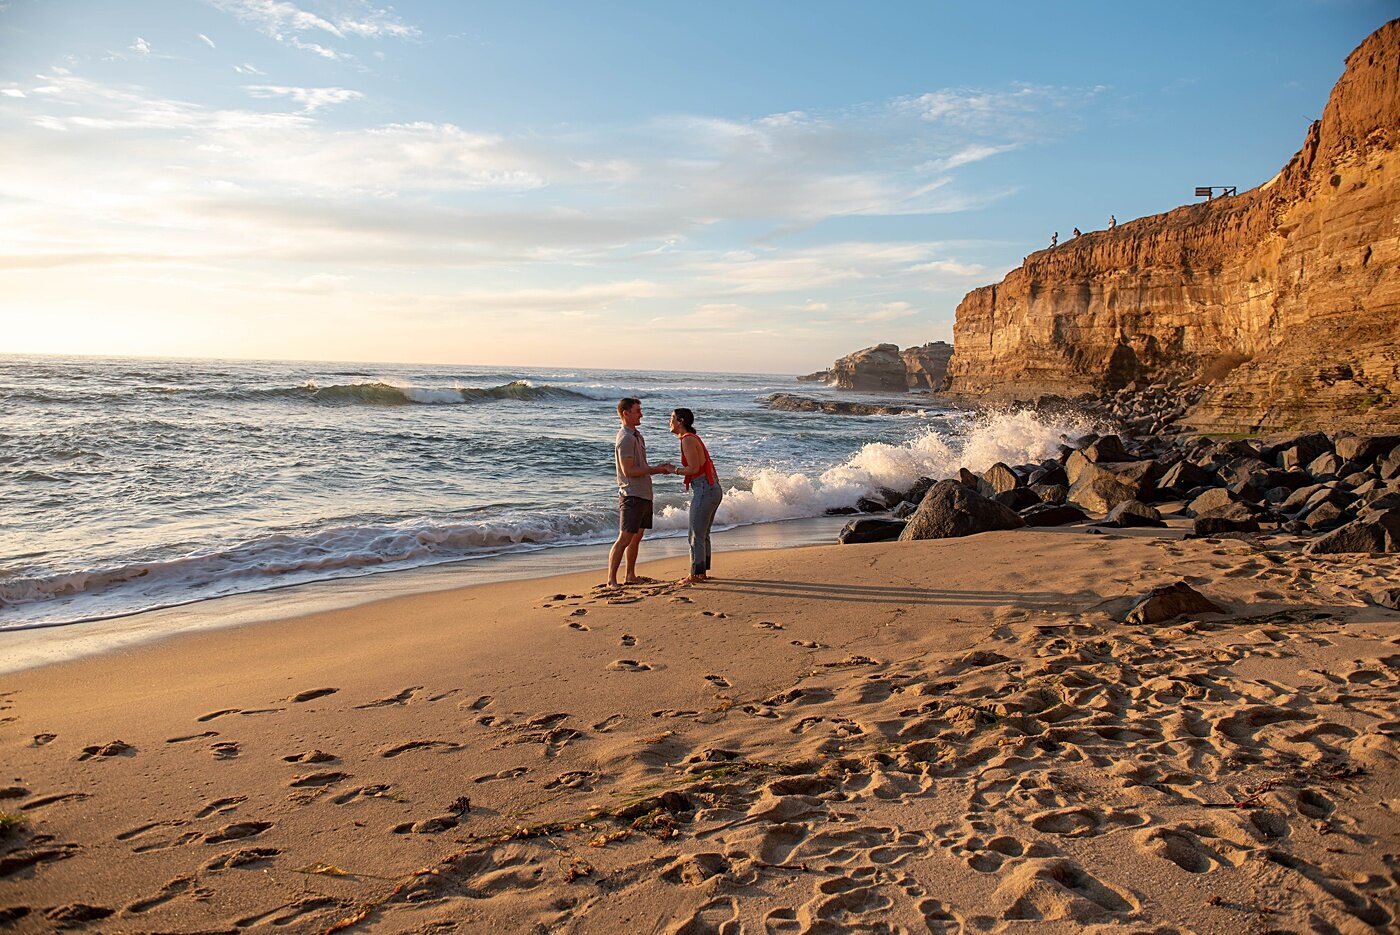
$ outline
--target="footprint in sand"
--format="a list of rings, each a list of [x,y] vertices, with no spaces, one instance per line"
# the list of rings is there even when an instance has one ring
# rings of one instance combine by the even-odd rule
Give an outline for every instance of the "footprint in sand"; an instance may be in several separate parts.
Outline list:
[[[422,690],[422,686],[413,686],[405,689],[394,695],[364,704],[355,706],[357,710],[371,709],[380,707],[404,705],[408,704],[417,692]]]
[[[171,819],[148,823],[114,835],[114,840],[121,841],[132,840],[143,836],[155,830],[166,827],[178,827],[187,824],[183,819]],[[195,817],[203,817],[201,814]]]
[[[752,625],[754,628],[772,630],[778,631],[786,628],[781,624],[769,621],[760,621]]]
[[[490,705],[494,699],[492,695],[482,695],[470,703],[464,706],[471,710],[478,711],[483,709]]]
[[[623,715],[619,714],[612,714],[597,723],[592,725],[591,729],[599,733],[606,733],[610,732],[612,728],[625,719]]]
[[[238,930],[250,928],[268,922],[274,927],[288,926],[318,912],[348,905],[346,901],[332,897],[315,896],[301,898],[289,904],[280,905],[273,909],[236,920],[234,924]]]
[[[350,774],[340,771],[326,771],[294,776],[288,783],[289,787],[297,788],[318,787],[328,786],[350,778]]]
[[[233,714],[240,713],[240,709],[222,709],[214,712],[207,713],[195,719],[199,722],[207,722],[225,716]]]
[[[110,917],[116,911],[110,908],[76,903],[44,909],[43,914],[46,920],[53,924],[54,930],[73,928]]]
[[[32,746],[37,747],[47,745],[57,738],[58,735],[53,733],[41,733],[33,736],[31,743]]]
[[[317,688],[300,692],[290,697],[288,700],[293,703],[302,703],[339,692],[339,688]]]
[[[115,740],[104,744],[84,747],[76,759],[82,761],[101,757],[106,758],[118,756],[134,756],[136,752],[135,747],[120,740]]]
[[[392,798],[397,799],[397,795],[391,792],[391,784],[376,784],[346,791],[331,797],[330,801],[336,805],[343,805],[360,798]]]
[[[189,735],[166,739],[165,743],[170,744],[182,743],[211,737],[218,736],[220,732],[214,731],[207,731],[197,734]]]
[[[273,827],[273,823],[267,822],[254,821],[229,824],[213,832],[206,834],[203,839],[206,844],[214,844],[253,837],[261,834]]]
[[[15,798],[22,798],[27,796],[31,793],[27,788],[20,786],[9,786],[0,788],[0,800]]]
[[[824,645],[814,641],[804,640],[797,639],[799,640],[792,640],[791,645],[813,650],[825,648]]]
[[[636,672],[649,671],[653,668],[645,663],[629,659],[618,659],[608,665],[607,669],[617,671],[625,671]]]
[[[247,800],[245,796],[235,796],[216,799],[205,804],[195,815],[195,819],[203,819],[213,815],[225,813],[233,810],[240,804]]]
[[[623,634],[620,639],[620,645],[624,647],[635,647],[637,644],[637,639],[633,636],[629,634]]]
[[[552,790],[558,788],[566,788],[579,791],[592,791],[592,786],[591,780],[597,775],[591,771],[577,770],[563,773],[545,785],[545,790]]]
[[[704,679],[713,685],[718,688],[728,688],[732,687],[731,683],[724,677],[719,675],[709,674],[704,676]]]
[[[577,617],[586,616],[588,612],[585,608],[580,608],[571,612],[569,616],[573,617]]]
[[[123,912],[130,914],[142,914],[187,893],[190,898],[201,901],[207,900],[213,896],[213,892],[197,885],[194,877],[177,877],[165,883],[160,891],[154,896],[135,901],[124,908]]]
[[[568,628],[582,632],[589,632],[590,628],[586,625],[575,621],[567,623]]]
[[[211,745],[209,749],[212,756],[217,759],[232,759],[237,757],[240,752],[240,744],[237,742],[222,742]]]
[[[493,781],[515,779],[529,772],[528,767],[518,767],[504,770],[495,773],[476,777],[472,782],[479,784]]]
[[[728,619],[728,614],[723,612],[702,611],[700,615],[717,619]]]
[[[304,764],[310,764],[332,762],[338,760],[337,756],[317,749],[297,754],[289,755],[282,758],[285,762]]]
[[[79,792],[71,792],[46,795],[31,800],[20,805],[20,811],[32,811],[65,801],[75,801],[90,798],[90,794]]]
[[[223,855],[206,864],[204,869],[211,871],[219,871],[243,867],[251,867],[266,863],[283,852],[279,849],[266,847],[241,849],[230,854]]]
[[[428,740],[406,742],[380,751],[380,756],[386,758],[393,758],[410,751],[428,749],[435,749],[445,752],[451,752],[461,749],[462,745],[446,741]]]

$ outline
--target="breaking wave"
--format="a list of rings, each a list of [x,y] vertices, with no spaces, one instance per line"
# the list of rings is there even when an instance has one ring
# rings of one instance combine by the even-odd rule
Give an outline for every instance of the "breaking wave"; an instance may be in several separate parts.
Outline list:
[[[268,535],[234,546],[172,559],[30,577],[0,571],[0,608],[7,617],[0,630],[111,616],[202,599],[293,584],[452,561],[505,552],[608,541],[615,533],[616,515],[610,502],[564,511],[523,512],[459,521],[424,519],[391,524],[342,526],[297,534]],[[931,427],[903,444],[868,443],[842,463],[812,474],[761,468],[726,473],[723,452],[716,452],[726,491],[716,522],[724,527],[823,515],[830,508],[848,506],[881,488],[907,489],[922,477],[946,478],[962,467],[981,472],[995,462],[1024,463],[1052,456],[1064,439],[1095,428],[1087,418],[1018,412],[980,417],[953,431]],[[685,505],[669,484],[658,483],[657,533],[683,535],[687,522]]]

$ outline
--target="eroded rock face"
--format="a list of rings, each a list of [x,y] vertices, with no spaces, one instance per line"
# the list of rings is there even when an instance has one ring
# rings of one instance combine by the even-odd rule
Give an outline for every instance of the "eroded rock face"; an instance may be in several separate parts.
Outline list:
[[[1110,391],[1159,374],[1199,375],[1211,384],[1185,421],[1203,431],[1257,431],[1320,425],[1373,431],[1400,426],[1400,187],[1400,26],[1400,19],[1383,26],[1352,53],[1325,109],[1298,152],[1274,179],[1240,195],[1187,206],[1085,235],[1056,248],[1037,252],[1000,283],[970,292],[957,309],[950,390],[959,395],[1009,398]]]
[[[905,365],[898,347],[893,344],[879,344],[855,352],[837,360],[826,374],[826,382],[840,389],[876,392],[906,392],[908,387]]]
[[[945,342],[939,341],[905,349],[899,353],[905,367],[907,384],[910,389],[923,390],[937,392],[946,389],[948,368],[953,354],[953,346]]]

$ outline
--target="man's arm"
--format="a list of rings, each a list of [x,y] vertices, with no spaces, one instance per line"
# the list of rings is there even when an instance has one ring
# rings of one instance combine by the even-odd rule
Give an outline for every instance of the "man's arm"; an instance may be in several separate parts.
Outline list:
[[[624,476],[631,477],[640,477],[671,473],[675,467],[669,463],[664,463],[660,465],[641,467],[637,466],[635,457],[631,455],[625,455],[620,458]]]

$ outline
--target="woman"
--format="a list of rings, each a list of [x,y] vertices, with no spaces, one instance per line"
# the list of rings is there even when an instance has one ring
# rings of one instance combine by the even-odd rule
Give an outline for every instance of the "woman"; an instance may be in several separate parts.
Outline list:
[[[711,528],[723,495],[716,469],[704,443],[694,432],[694,413],[688,408],[677,408],[671,413],[669,429],[680,440],[682,456],[679,472],[683,477],[685,487],[693,492],[689,513],[689,538],[691,554],[691,574],[678,583],[689,584],[706,581],[711,564]]]

